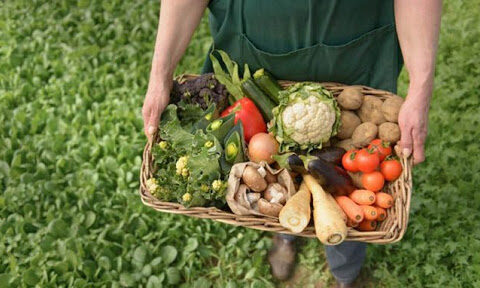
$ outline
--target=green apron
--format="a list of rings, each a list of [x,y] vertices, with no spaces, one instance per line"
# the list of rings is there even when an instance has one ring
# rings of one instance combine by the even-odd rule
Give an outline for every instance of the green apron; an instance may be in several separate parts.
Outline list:
[[[350,84],[360,84],[395,92],[397,85],[397,78],[402,66],[402,59],[395,28],[393,0],[219,0],[212,0],[209,5],[211,30],[214,42],[212,47],[225,51],[242,67],[246,62],[252,71],[264,67],[277,78],[298,81],[329,81]],[[213,71],[208,56],[202,72]]]

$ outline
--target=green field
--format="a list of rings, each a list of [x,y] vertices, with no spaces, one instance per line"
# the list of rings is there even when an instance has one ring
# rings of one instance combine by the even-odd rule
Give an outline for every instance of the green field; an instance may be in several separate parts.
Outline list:
[[[4,0],[0,4],[0,287],[160,287],[165,286],[184,287],[270,287],[277,284],[271,277],[265,255],[271,243],[269,234],[202,220],[160,213],[142,205],[137,192],[142,149],[145,142],[140,111],[147,84],[158,18],[159,1],[61,1]],[[414,186],[409,227],[403,241],[393,245],[371,245],[362,278],[369,281],[368,287],[480,287],[480,99],[480,0],[464,1],[445,1],[434,96],[432,101],[426,163],[414,168]],[[333,280],[325,265],[322,246],[315,240],[306,240],[301,250],[297,279],[306,287]],[[211,42],[205,17],[176,73],[198,72]],[[399,94],[405,95],[407,79],[403,72]]]

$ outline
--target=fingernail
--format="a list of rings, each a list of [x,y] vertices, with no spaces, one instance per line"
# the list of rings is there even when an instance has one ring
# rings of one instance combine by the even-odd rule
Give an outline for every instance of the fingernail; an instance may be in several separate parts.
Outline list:
[[[402,152],[402,153],[405,157],[409,157],[411,153],[410,149],[406,148],[404,148]]]
[[[148,134],[151,135],[153,135],[155,132],[155,128],[153,126],[149,126],[148,130]]]

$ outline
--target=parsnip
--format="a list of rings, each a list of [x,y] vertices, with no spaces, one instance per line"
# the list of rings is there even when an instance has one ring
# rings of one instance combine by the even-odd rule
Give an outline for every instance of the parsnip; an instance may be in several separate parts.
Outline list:
[[[324,244],[329,245],[337,245],[343,242],[347,235],[347,226],[337,204],[332,201],[327,193],[323,189],[313,176],[309,175],[304,175],[303,177],[306,184],[312,195],[313,201],[313,213],[315,229],[317,238]]]
[[[282,226],[286,228],[295,233],[299,233],[303,231],[310,222],[311,214],[310,204],[311,200],[311,194],[306,185],[302,183],[297,193],[292,196],[287,202],[280,212],[279,217],[279,221]]]
[[[329,201],[331,206],[332,206],[332,209],[336,211],[337,215],[346,223],[347,221],[347,217],[344,211],[339,207],[334,198],[331,194],[327,193],[326,194],[327,200]]]

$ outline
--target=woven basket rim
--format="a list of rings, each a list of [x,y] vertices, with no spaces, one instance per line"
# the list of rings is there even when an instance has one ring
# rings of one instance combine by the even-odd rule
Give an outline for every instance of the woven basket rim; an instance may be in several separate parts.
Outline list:
[[[153,144],[159,141],[158,135],[152,141],[147,143],[143,152],[142,164],[140,174],[140,186],[139,193],[143,204],[161,212],[184,215],[197,218],[208,219],[232,225],[245,227],[259,230],[312,238],[316,237],[313,226],[309,225],[302,233],[294,233],[282,227],[276,218],[252,215],[244,216],[237,215],[220,209],[215,207],[191,207],[187,208],[178,203],[160,201],[151,195],[146,187],[146,180],[151,177],[153,172],[151,166],[153,159],[151,148]],[[384,220],[376,231],[363,232],[350,228],[348,229],[347,241],[355,241],[381,244],[394,243],[400,241],[405,234],[408,222],[412,188],[412,171],[413,163],[412,158],[400,157],[400,160],[404,168],[400,177],[395,181],[388,184],[385,191],[394,197],[394,204],[391,208],[387,209],[387,219]],[[361,87],[363,94],[379,97],[383,100],[389,97],[396,96],[393,93],[361,85],[348,85],[332,82],[320,82],[326,89],[331,91],[335,97],[345,88],[354,86]],[[183,74],[175,78],[180,82],[199,76],[194,74]],[[284,87],[291,85],[298,82],[281,80],[278,82]]]

